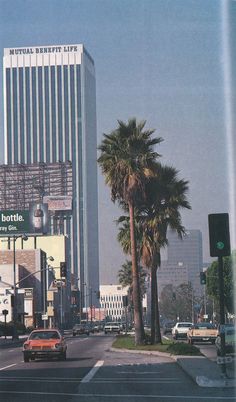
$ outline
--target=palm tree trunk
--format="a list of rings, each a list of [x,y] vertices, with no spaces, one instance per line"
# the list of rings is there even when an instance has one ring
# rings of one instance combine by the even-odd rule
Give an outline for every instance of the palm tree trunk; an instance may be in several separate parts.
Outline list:
[[[152,266],[151,269],[151,344],[153,344],[155,343],[156,325],[156,318],[155,320],[156,314],[156,297],[155,276],[155,267]]]
[[[153,262],[151,269],[151,342],[152,344],[157,343],[162,343],[160,328],[159,304],[158,299],[157,275],[157,270],[158,266],[154,263]],[[160,256],[159,254],[158,261],[160,261]],[[156,258],[153,258],[153,261],[156,261]]]
[[[136,240],[135,234],[134,213],[134,208],[132,204],[133,203],[129,203],[130,227],[131,250],[132,266],[132,272],[133,294],[134,314],[135,336],[135,344],[138,345],[144,343],[145,336],[143,324],[142,311],[141,294],[140,289],[138,269],[137,259]]]

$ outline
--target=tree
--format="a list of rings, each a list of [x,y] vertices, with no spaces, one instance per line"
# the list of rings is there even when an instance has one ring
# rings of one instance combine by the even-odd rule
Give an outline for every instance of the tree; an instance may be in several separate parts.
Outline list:
[[[194,305],[196,300],[194,296],[192,287],[190,283],[188,284],[184,283],[176,287],[172,285],[166,285],[163,289],[160,296],[160,310],[162,314],[169,319],[184,321],[191,321],[193,317],[193,311]]]
[[[188,189],[187,182],[177,178],[178,172],[173,168],[156,164],[156,175],[150,178],[146,185],[146,198],[143,204],[138,206],[135,211],[135,222],[138,256],[142,260],[144,265],[151,270],[151,343],[161,342],[161,337],[159,317],[157,282],[157,269],[161,263],[160,249],[167,244],[167,228],[169,227],[176,231],[181,236],[184,232],[184,228],[181,224],[180,208],[191,208],[186,198],[186,193]],[[128,217],[119,217],[118,223],[124,224],[119,229],[118,239],[126,253],[130,253],[131,245],[128,228]]]
[[[118,272],[118,279],[120,284],[123,288],[128,286],[129,290],[129,294],[132,295],[132,262],[127,260],[126,259],[126,263],[123,264],[121,269]],[[146,277],[146,273],[140,265],[138,266],[140,287],[141,299],[142,299],[146,292],[145,281]]]
[[[136,243],[134,216],[134,212],[135,206],[145,199],[145,184],[154,173],[156,165],[156,161],[159,156],[154,150],[154,146],[161,142],[162,138],[150,138],[155,130],[144,130],[145,121],[137,123],[135,118],[129,120],[127,124],[118,120],[118,128],[109,134],[104,134],[104,138],[101,144],[98,148],[101,153],[98,162],[105,177],[105,183],[111,187],[111,198],[113,202],[118,201],[119,204],[123,202],[127,205],[129,212],[130,234],[131,246],[132,268],[133,295],[134,309],[135,335],[135,344],[143,344],[145,336],[143,326],[142,311],[140,293],[140,287],[138,277],[138,269]]]
[[[140,210],[143,229],[143,237],[141,254],[143,262],[151,271],[151,339],[152,343],[161,342],[160,321],[158,298],[157,277],[157,270],[161,263],[161,258],[160,249],[168,244],[167,235],[167,231],[168,227],[177,232],[180,237],[184,234],[185,230],[181,223],[180,209],[185,208],[190,208],[186,195],[188,188],[188,182],[183,180],[178,180],[178,172],[172,167],[158,165],[156,175],[151,178],[146,187],[146,198],[145,203]]]
[[[236,252],[234,251],[231,256],[223,258],[223,266],[224,288],[224,297],[225,307],[228,313],[234,314],[234,296],[235,292],[233,278],[233,270],[235,266],[235,262]],[[217,303],[219,303],[219,287],[218,272],[219,268],[218,265],[218,261],[214,261],[207,270],[207,285],[206,283],[207,290],[207,294]]]

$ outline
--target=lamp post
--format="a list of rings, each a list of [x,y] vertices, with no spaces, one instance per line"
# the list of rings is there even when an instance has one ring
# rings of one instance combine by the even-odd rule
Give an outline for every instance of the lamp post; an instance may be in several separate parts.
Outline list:
[[[49,266],[47,262],[48,261],[54,261],[54,258],[51,256],[50,256],[46,258],[46,271],[45,275],[43,274],[43,309],[44,317],[47,313],[47,299],[48,281],[48,274]],[[45,329],[47,326],[47,320],[45,319],[43,320],[44,324],[43,325]],[[46,279],[45,277],[46,275]]]
[[[16,328],[17,322],[17,297],[16,278],[16,252],[15,243],[17,239],[21,237],[24,241],[27,241],[28,239],[29,238],[25,235],[21,235],[19,236],[15,235],[14,234],[12,239],[13,241],[13,318],[13,332],[12,339],[14,340],[18,339],[17,326]]]

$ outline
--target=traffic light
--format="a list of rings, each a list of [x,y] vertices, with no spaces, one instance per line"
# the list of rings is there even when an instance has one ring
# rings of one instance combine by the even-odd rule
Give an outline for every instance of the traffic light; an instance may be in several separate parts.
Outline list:
[[[200,284],[202,285],[206,285],[206,273],[204,272],[200,272]]]
[[[60,274],[61,278],[66,278],[67,274],[67,271],[66,262],[60,262]]]
[[[219,257],[228,256],[231,254],[230,245],[229,222],[229,217],[227,213],[221,213],[219,214],[212,214],[208,215],[209,230],[210,252],[210,257]]]

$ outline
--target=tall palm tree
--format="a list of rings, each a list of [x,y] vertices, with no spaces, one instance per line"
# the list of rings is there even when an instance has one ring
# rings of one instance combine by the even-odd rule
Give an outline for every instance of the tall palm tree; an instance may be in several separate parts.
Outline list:
[[[167,235],[167,229],[169,228],[176,231],[181,238],[185,231],[181,221],[180,209],[185,208],[190,209],[190,205],[187,200],[186,195],[188,188],[188,182],[183,180],[179,180],[177,176],[178,172],[173,167],[163,166],[158,166],[157,175],[151,178],[146,187],[146,198],[145,203],[141,211],[140,218],[142,222],[143,232],[142,248],[141,253],[144,264],[151,269],[151,339],[152,343],[161,342],[161,338],[159,314],[157,278],[157,270],[161,263],[161,258],[160,249],[168,244]]]
[[[140,290],[138,275],[138,269],[134,217],[134,210],[135,206],[145,199],[145,186],[147,181],[153,174],[155,170],[157,158],[161,155],[154,151],[154,146],[160,143],[163,139],[151,137],[155,130],[144,130],[145,121],[137,123],[136,119],[134,118],[129,120],[127,124],[118,120],[118,128],[109,134],[104,134],[104,138],[101,144],[98,148],[101,153],[98,162],[105,177],[105,182],[111,187],[111,198],[113,202],[117,201],[121,203],[124,202],[129,209],[131,249],[134,312],[135,334],[135,344],[143,344],[145,335],[144,332],[141,307]]]
[[[161,342],[159,315],[157,280],[157,270],[161,263],[160,249],[168,244],[167,235],[167,231],[168,227],[177,232],[180,237],[184,232],[184,228],[181,223],[180,208],[191,208],[185,195],[188,189],[188,185],[187,181],[177,179],[178,172],[172,167],[157,165],[157,169],[156,176],[152,177],[146,185],[145,192],[146,196],[144,204],[136,209],[135,220],[137,237],[138,253],[140,259],[141,257],[145,266],[151,270],[151,339],[152,343]],[[119,229],[118,239],[125,253],[130,253],[130,239],[128,229],[128,217],[120,217],[117,222],[122,225]]]

